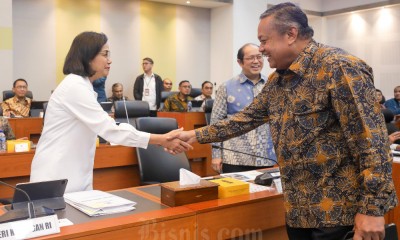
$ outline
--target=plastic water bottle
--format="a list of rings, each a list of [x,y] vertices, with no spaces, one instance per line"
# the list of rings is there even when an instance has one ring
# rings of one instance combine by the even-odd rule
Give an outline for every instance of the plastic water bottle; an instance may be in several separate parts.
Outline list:
[[[190,101],[188,101],[187,108],[187,112],[191,112],[192,110],[192,102]]]
[[[6,152],[6,137],[3,131],[4,130],[0,130],[0,152]]]

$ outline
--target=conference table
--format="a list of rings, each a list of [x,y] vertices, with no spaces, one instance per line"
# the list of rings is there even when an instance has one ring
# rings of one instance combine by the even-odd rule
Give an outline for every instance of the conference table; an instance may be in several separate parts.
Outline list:
[[[180,239],[184,240],[207,239],[229,239],[243,236],[250,237],[244,239],[286,239],[283,199],[282,195],[273,190],[246,194],[223,199],[219,199],[173,207],[169,207],[160,203],[160,185],[149,185],[110,192],[136,202],[136,209],[129,212],[97,217],[90,217],[68,205],[66,209],[57,212],[59,219],[66,218],[74,223],[73,225],[61,227],[61,233],[41,237],[40,239],[151,239]]]

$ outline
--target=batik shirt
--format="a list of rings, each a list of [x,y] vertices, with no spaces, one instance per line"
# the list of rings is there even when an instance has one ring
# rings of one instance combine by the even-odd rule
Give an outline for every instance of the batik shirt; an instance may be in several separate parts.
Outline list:
[[[223,142],[214,144],[226,149],[222,149],[214,148],[212,152],[212,158],[222,158],[223,163],[234,165],[249,166],[254,166],[258,167],[265,166],[271,166],[275,164],[276,158],[271,136],[269,126],[269,124],[264,124],[247,133]],[[250,104],[253,100],[253,98],[259,94],[264,86],[267,78],[261,74],[261,79],[255,84],[251,81],[242,73],[223,83],[222,83],[217,92],[213,105],[211,117],[211,124],[225,118],[229,118],[234,114],[238,112]]]
[[[31,99],[26,97],[24,102],[20,101],[16,96],[13,97],[8,99],[2,103],[3,115],[7,115],[5,114],[9,112],[13,115],[19,117],[29,117],[30,107],[31,103]]]
[[[223,140],[243,134],[266,122],[270,122],[270,128],[281,172],[286,221],[290,227],[313,228],[353,225],[356,213],[377,216],[382,216],[397,204],[397,200],[392,177],[392,158],[389,152],[389,144],[384,121],[376,96],[373,81],[372,69],[361,60],[339,49],[320,44],[312,40],[286,71],[271,74],[267,83],[261,92],[248,107],[231,118],[197,130],[196,135],[199,142],[204,143]]]
[[[164,107],[160,110],[166,112],[186,112],[188,111],[187,107],[188,101],[194,100],[193,99],[193,98],[189,96],[183,101],[178,97],[179,93],[177,93],[170,96],[166,99],[164,103]]]

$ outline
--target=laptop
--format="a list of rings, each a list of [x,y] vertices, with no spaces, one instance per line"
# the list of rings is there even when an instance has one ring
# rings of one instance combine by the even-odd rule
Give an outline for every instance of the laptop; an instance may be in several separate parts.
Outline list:
[[[113,104],[112,102],[100,102],[100,104],[104,111],[108,112],[106,113],[111,113],[111,111]]]
[[[43,106],[44,103],[48,101],[33,101],[31,102],[30,111],[30,116],[33,117],[40,117],[40,113],[43,112],[44,107]]]
[[[200,112],[204,111],[201,107],[204,101],[202,100],[191,100],[192,105],[192,109],[191,112]]]
[[[68,179],[61,179],[59,180],[54,180],[37,182],[25,183],[20,183],[16,185],[16,187],[25,191],[29,196],[35,207],[43,207],[55,210],[65,209],[66,205],[63,196],[67,185]],[[12,202],[12,209],[26,209],[28,201],[26,195],[21,192],[22,191],[15,190]]]

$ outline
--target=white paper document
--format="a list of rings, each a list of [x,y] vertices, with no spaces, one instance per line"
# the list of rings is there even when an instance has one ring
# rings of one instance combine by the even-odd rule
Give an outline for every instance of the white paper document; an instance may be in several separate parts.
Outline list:
[[[66,202],[70,205],[85,213],[90,216],[98,216],[110,214],[130,211],[135,209],[136,202],[131,201],[115,195],[105,192],[97,190],[92,190],[88,191],[83,191],[79,192],[67,193],[64,196]]]

